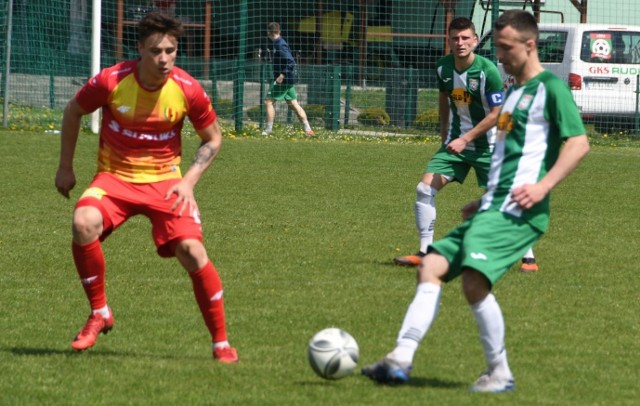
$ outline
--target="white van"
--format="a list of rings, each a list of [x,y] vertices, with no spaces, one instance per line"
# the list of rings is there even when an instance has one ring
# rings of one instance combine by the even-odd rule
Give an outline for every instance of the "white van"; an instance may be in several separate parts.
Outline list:
[[[539,56],[543,66],[565,80],[568,84],[585,122],[595,123],[597,131],[634,127],[636,115],[640,109],[637,91],[640,86],[640,26],[607,25],[601,24],[558,24],[539,24]],[[481,40],[476,52],[481,55],[491,57],[493,45],[490,31]],[[506,74],[499,63],[505,84],[505,88],[513,82],[513,78]]]

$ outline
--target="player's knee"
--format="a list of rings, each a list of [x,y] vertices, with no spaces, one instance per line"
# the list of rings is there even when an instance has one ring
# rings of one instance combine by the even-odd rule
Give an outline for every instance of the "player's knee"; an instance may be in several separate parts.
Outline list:
[[[436,284],[442,284],[449,268],[449,263],[445,257],[436,252],[431,252],[423,258],[418,270],[418,282],[421,283],[428,282]]]
[[[196,271],[206,265],[208,261],[206,250],[202,242],[196,239],[186,239],[181,241],[176,245],[174,254],[186,270],[190,272]]]
[[[72,226],[73,237],[75,242],[82,244],[91,242],[98,238],[102,232],[103,226],[103,222],[102,215],[97,208],[89,206],[85,206],[79,208],[74,211]]]
[[[438,190],[422,182],[419,182],[416,188],[417,198],[417,202],[430,205],[434,203],[434,199],[436,194]]]

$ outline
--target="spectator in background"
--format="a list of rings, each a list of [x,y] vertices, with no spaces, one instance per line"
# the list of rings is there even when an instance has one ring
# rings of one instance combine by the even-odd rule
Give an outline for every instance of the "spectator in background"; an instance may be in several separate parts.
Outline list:
[[[275,102],[284,100],[295,113],[304,127],[304,130],[307,136],[311,136],[315,135],[309,124],[306,113],[297,101],[297,95],[294,86],[297,82],[296,62],[287,43],[281,35],[280,26],[277,22],[272,22],[268,24],[267,31],[268,37],[272,43],[270,50],[272,56],[273,70],[273,77],[274,81],[270,87],[265,100],[265,104],[267,113],[267,123],[262,135],[269,135],[272,131],[275,118]]]

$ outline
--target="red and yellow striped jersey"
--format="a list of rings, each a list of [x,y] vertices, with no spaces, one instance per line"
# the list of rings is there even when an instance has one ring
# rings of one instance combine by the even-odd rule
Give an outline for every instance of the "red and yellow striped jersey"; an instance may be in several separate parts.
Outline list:
[[[85,111],[90,112],[102,107],[102,115],[98,159],[98,172],[109,172],[126,181],[134,183],[146,183],[181,177],[180,167],[181,157],[181,132],[185,116],[189,118],[196,130],[204,128],[216,121],[216,114],[206,93],[199,83],[181,68],[174,67],[167,80],[160,88],[152,90],[146,89],[138,80],[137,61],[126,61],[105,69],[89,80],[76,94],[76,100]]]

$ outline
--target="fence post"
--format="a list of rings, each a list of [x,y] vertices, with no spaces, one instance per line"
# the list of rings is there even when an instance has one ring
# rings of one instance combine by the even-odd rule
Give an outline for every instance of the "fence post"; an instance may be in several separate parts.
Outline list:
[[[636,92],[635,114],[635,122],[634,131],[636,135],[640,135],[640,114],[639,110],[640,96],[640,75],[636,75],[636,89],[635,94]]]
[[[327,70],[326,83],[326,96],[327,94],[325,109],[325,128],[331,130],[335,131],[339,130],[340,104],[340,90],[341,86],[340,73],[340,65],[330,65]]]
[[[385,103],[386,110],[390,117],[390,124],[399,127],[411,127],[416,117],[417,109],[417,84],[415,79],[414,68],[392,68],[387,71]]]
[[[344,127],[348,126],[349,122],[350,109],[351,97],[351,90],[352,82],[354,74],[354,69],[353,65],[348,65],[346,68],[345,79],[346,81],[345,100],[344,118],[343,125]]]
[[[240,25],[238,31],[239,38],[237,69],[233,85],[233,111],[235,122],[235,129],[239,134],[242,130],[243,124],[244,82],[245,84],[246,57],[246,50],[248,23],[248,9],[247,0],[242,0],[240,8]]]
[[[3,127],[8,127],[9,99],[9,93],[11,70],[11,50],[13,22],[13,0],[9,0],[7,3],[7,22],[5,58],[5,70],[2,76],[4,100],[3,107]]]

